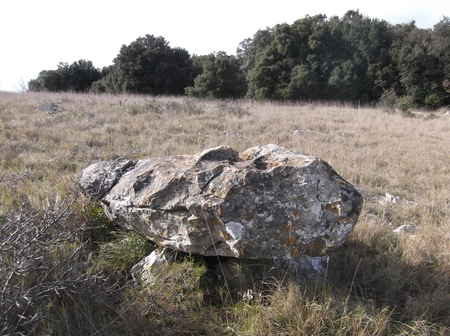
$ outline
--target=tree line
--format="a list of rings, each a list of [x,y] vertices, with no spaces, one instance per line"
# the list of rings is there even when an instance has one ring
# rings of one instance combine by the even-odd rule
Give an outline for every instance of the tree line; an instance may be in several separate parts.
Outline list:
[[[435,108],[450,103],[450,19],[444,16],[432,29],[419,29],[414,22],[393,25],[383,20],[370,18],[355,11],[349,11],[341,18],[322,15],[307,16],[290,24],[281,24],[261,30],[239,44],[236,56],[220,52],[202,56],[190,55],[184,48],[171,48],[165,38],[147,35],[121,48],[112,65],[101,70],[94,67],[90,61],[81,60],[72,64],[60,63],[57,70],[44,70],[34,79],[29,82],[29,91],[60,91],[126,93],[161,95],[186,95],[198,97],[225,98],[251,98],[289,101],[302,100],[323,100],[346,101],[368,104],[384,100],[403,98],[417,105]]]

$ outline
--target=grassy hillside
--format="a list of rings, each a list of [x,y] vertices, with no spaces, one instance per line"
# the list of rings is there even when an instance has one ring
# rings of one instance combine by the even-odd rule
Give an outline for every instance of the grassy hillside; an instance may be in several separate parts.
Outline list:
[[[0,335],[16,332],[37,335],[450,335],[450,117],[426,118],[416,110],[417,118],[406,118],[399,114],[388,114],[378,109],[314,104],[310,105],[244,101],[212,101],[165,97],[32,93],[0,93]],[[226,144],[240,151],[255,145],[265,145],[269,142],[322,158],[363,194],[365,203],[359,222],[345,245],[331,255],[332,263],[325,278],[305,284],[272,284],[271,289],[262,291],[252,288],[236,295],[223,283],[211,277],[203,261],[189,257],[162,269],[151,286],[139,287],[131,278],[129,269],[155,247],[139,234],[119,231],[105,219],[99,206],[80,192],[77,183],[81,170],[91,163],[123,157],[134,159],[180,154],[193,154],[207,148]],[[65,110],[51,113],[36,109],[40,104],[55,102]],[[412,224],[417,232],[400,234],[392,231],[405,224]],[[399,197],[397,203],[386,201],[386,193]]]

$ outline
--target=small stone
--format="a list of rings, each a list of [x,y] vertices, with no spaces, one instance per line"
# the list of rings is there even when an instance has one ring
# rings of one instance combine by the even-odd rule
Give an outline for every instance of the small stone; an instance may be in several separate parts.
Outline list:
[[[151,282],[153,276],[154,266],[162,265],[162,264],[171,262],[174,257],[174,251],[169,250],[164,248],[158,248],[149,255],[133,266],[130,272],[134,279],[147,283]]]
[[[394,233],[403,234],[408,233],[413,234],[417,232],[417,230],[415,226],[411,224],[405,224],[393,230]]]
[[[402,200],[399,196],[395,196],[388,193],[387,192],[384,200],[388,203],[395,204],[396,204],[401,202]]]
[[[55,103],[53,102],[49,102],[51,103],[46,103],[39,106],[38,105],[38,110],[47,112],[51,114],[52,113],[54,113],[64,111],[64,109],[60,107]]]

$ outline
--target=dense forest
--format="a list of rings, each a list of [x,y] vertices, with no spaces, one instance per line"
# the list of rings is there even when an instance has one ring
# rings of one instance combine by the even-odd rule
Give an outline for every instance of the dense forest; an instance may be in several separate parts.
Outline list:
[[[253,37],[240,42],[235,55],[227,55],[224,51],[208,55],[191,55],[184,48],[171,48],[164,38],[151,35],[140,37],[129,45],[123,45],[113,64],[100,70],[87,60],[81,60],[72,64],[60,63],[56,70],[45,70],[40,72],[37,78],[29,81],[29,91],[60,91],[126,93],[161,95],[186,95],[198,97],[225,98],[247,98],[290,101],[303,100],[322,100],[345,101],[363,104],[372,104],[381,101],[400,100],[419,106],[437,108],[450,103],[450,19],[444,16],[432,29],[419,29],[413,21],[406,24],[393,25],[383,20],[370,18],[355,11],[349,11],[341,18],[322,15],[307,16],[290,24],[281,24],[256,32]]]

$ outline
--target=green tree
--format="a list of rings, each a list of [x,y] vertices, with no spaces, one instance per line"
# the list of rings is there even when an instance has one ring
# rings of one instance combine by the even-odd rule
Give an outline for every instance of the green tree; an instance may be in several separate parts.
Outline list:
[[[68,69],[69,85],[70,89],[76,92],[84,92],[90,90],[92,83],[101,79],[103,75],[101,71],[97,68],[95,68],[92,62],[88,60],[80,60],[71,64]]]
[[[389,48],[392,43],[391,26],[385,21],[371,18],[364,16],[357,11],[349,11],[339,20],[333,20],[329,22],[332,37],[331,64],[326,95],[328,99],[334,99],[352,101],[369,102],[378,100],[389,85],[389,69],[391,62],[389,54]]]
[[[30,91],[50,91],[54,92],[63,91],[69,91],[69,67],[67,63],[60,62],[57,66],[57,70],[45,70],[41,71],[36,79],[30,80],[28,86]]]
[[[273,39],[273,28],[268,28],[264,30],[258,30],[254,35],[252,39],[248,38],[239,43],[237,50],[237,56],[240,60],[242,69],[246,73],[254,68],[256,59],[262,54],[271,43]]]
[[[198,57],[195,63],[198,66],[202,65],[202,73],[195,78],[194,85],[186,88],[186,94],[190,96],[216,98],[240,98],[246,95],[247,90],[247,86],[244,74],[241,69],[241,63],[239,59],[234,56],[230,56],[223,52],[217,52],[219,53]]]
[[[438,105],[445,104],[450,104],[450,18],[445,16],[433,27],[431,39],[432,39],[431,53],[438,59],[438,73],[441,77],[437,76],[436,80],[439,84],[435,92],[431,93],[443,99]]]
[[[278,25],[261,33],[258,41],[247,39],[242,42],[238,51],[238,56],[242,57],[249,84],[249,95],[259,99],[332,99],[369,102],[377,100],[392,81],[389,49],[392,42],[391,26],[385,21],[365,17],[357,11],[348,11],[343,18],[333,17],[329,19],[324,15],[308,16],[295,22],[291,25],[286,24]]]
[[[286,89],[286,96],[292,99],[314,99],[319,97],[320,87],[320,77],[314,72],[305,65],[298,65],[293,68],[291,75],[291,79]]]
[[[251,60],[247,76],[251,94],[258,99],[294,99],[305,98],[308,92],[315,92],[320,78],[308,60],[312,53],[309,44],[309,38],[315,29],[326,21],[326,16],[322,15],[312,17],[308,16],[301,20],[296,21],[293,25],[284,24],[275,26],[273,29],[265,31],[265,35],[270,34],[270,38],[264,35],[264,43],[257,43],[246,48],[250,52],[244,55]],[[262,44],[262,50],[254,50],[259,48]],[[305,85],[312,85],[306,88]]]
[[[118,55],[114,60],[110,71],[101,84],[95,84],[94,87],[99,88],[112,93],[122,93],[120,92],[151,94],[157,95],[164,94],[172,94],[176,95],[184,93],[184,88],[192,84],[192,64],[190,55],[185,49],[177,48],[171,48],[166,40],[162,37],[156,37],[152,35],[147,35],[144,37],[140,37],[129,45],[123,45]]]
[[[44,70],[40,72],[37,78],[30,81],[28,85],[30,91],[51,91],[55,92],[66,91],[84,92],[90,90],[92,83],[98,80],[102,77],[102,72],[93,66],[92,62],[88,60],[80,60],[73,63],[69,66],[68,63],[59,62],[56,70]]]
[[[432,30],[420,29],[415,26],[415,21],[405,25],[397,25],[394,29],[394,40],[391,50],[390,50],[395,68],[396,74],[395,86],[396,92],[399,96],[410,96],[416,104],[423,105],[427,96],[438,90],[441,85],[443,78],[439,68],[439,57],[432,52]]]
[[[361,96],[363,89],[363,66],[360,59],[353,60],[346,60],[334,67],[328,79],[328,99],[334,99],[348,101],[357,101]]]

